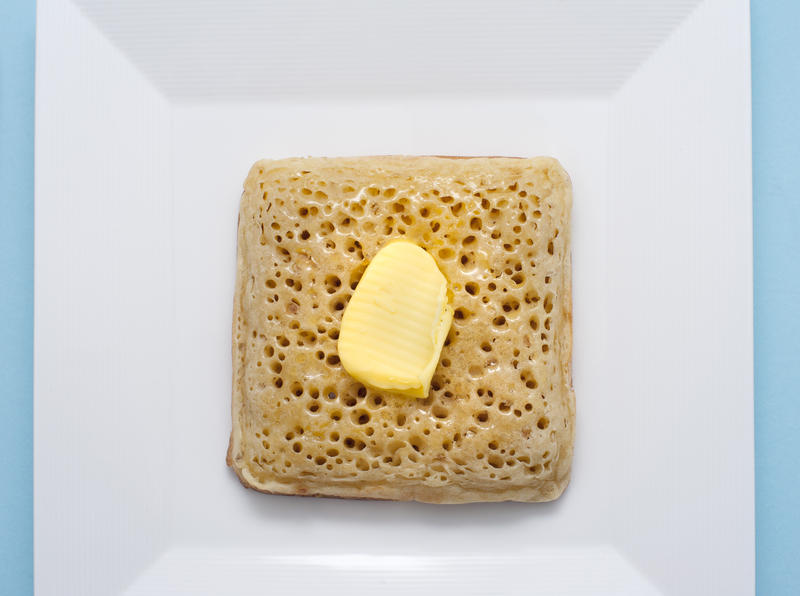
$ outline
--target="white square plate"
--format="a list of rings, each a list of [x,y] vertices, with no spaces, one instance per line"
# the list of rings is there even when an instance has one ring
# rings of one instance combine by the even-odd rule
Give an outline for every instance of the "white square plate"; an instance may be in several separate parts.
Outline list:
[[[747,0],[505,1],[333,2],[40,0],[37,38],[35,316],[35,586],[39,595],[424,593],[443,594],[747,594],[754,590],[749,23]],[[452,506],[271,497],[243,489],[223,461],[230,427],[230,327],[237,207],[242,182],[251,163],[262,156],[383,154],[556,155],[574,178],[574,379],[577,396],[577,437],[572,484],[557,503]]]

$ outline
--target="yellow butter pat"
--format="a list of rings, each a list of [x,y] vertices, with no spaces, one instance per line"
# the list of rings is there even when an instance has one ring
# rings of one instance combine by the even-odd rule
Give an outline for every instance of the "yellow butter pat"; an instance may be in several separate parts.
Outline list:
[[[447,281],[432,256],[419,246],[409,241],[400,240],[389,243],[377,253],[367,268],[343,314],[338,343],[339,359],[348,373],[361,382],[374,388],[419,398],[427,397],[431,380],[453,317],[453,309],[449,302]]]

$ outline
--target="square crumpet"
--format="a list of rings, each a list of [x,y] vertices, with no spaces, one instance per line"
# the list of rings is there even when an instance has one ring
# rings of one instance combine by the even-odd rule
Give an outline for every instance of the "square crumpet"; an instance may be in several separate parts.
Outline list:
[[[233,425],[227,459],[244,485],[267,493],[459,503],[478,501],[546,501],[558,498],[568,484],[573,450],[575,405],[571,382],[570,177],[553,158],[362,157],[261,160],[254,165],[246,178],[239,216],[237,270],[233,324]],[[403,236],[428,250],[449,282],[455,315],[426,399],[415,399],[367,388],[344,372],[336,351],[341,315],[368,262],[388,241]]]

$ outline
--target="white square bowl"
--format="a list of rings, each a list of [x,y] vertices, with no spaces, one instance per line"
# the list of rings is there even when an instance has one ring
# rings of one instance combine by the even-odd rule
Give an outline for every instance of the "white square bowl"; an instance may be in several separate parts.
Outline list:
[[[754,591],[751,212],[749,18],[747,0],[662,1],[334,2],[39,0],[37,40],[35,274],[35,589],[40,595],[325,593],[548,594],[746,594]],[[230,423],[230,326],[237,204],[249,164],[262,156],[383,154],[552,155],[560,159],[574,179],[574,379],[577,397],[577,437],[572,484],[557,503],[448,506],[265,496],[242,488],[224,462]]]

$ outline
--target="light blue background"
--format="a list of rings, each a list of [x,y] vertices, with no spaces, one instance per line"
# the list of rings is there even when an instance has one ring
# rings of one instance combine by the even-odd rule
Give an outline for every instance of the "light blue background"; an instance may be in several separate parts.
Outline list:
[[[800,35],[800,3],[796,0],[751,0],[754,200],[755,447],[756,483],[756,565],[758,594],[800,595],[800,424]]]
[[[34,95],[34,34],[35,6],[33,0],[0,0],[0,595],[30,594],[33,586],[32,535],[32,352],[33,310],[33,117]]]
[[[755,339],[756,524],[757,593],[800,595],[800,365],[800,38],[796,35],[800,20],[800,1],[752,0]],[[32,539],[32,365],[33,295],[33,137],[35,5],[33,0],[0,0],[0,594],[31,594],[33,584]]]

